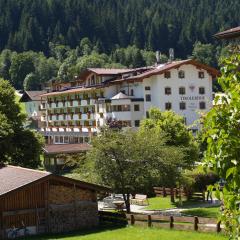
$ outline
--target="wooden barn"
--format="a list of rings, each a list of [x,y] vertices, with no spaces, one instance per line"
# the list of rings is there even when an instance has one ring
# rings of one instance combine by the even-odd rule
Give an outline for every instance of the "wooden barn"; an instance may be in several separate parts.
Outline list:
[[[0,239],[9,238],[9,233],[13,233],[13,229],[19,229],[19,235],[24,234],[24,231],[20,232],[22,225],[27,230],[28,234],[53,233],[57,233],[71,231],[84,228],[90,228],[98,225],[98,217],[97,192],[106,192],[110,189],[103,187],[56,175],[46,172],[12,166],[2,166],[0,169]]]

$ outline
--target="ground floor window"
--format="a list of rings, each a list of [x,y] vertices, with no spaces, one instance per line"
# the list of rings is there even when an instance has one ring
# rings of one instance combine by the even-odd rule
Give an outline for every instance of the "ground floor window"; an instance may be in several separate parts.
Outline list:
[[[139,127],[140,125],[140,120],[135,120],[135,127]]]

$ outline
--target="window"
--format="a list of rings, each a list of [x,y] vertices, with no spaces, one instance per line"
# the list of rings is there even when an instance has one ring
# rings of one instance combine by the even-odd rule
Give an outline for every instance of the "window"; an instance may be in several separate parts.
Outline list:
[[[148,91],[152,90],[151,89],[151,87],[149,86],[145,86],[145,90]]]
[[[131,91],[130,95],[133,96],[134,96],[134,90],[132,88]]]
[[[166,87],[165,90],[165,95],[171,95],[171,88],[170,87]]]
[[[185,110],[186,108],[186,102],[180,102],[179,107],[180,105],[180,110]]]
[[[199,71],[198,73],[198,77],[201,79],[205,78],[204,77],[204,72],[203,71]]]
[[[180,87],[179,90],[179,94],[181,95],[185,95],[186,93],[185,87]]]
[[[146,118],[147,118],[151,117],[149,115],[149,113],[150,112],[146,111]]]
[[[140,125],[140,120],[135,120],[134,124],[135,122],[135,127],[139,127]]]
[[[205,94],[205,88],[203,87],[199,87],[199,94]]]
[[[199,108],[202,109],[206,109],[206,103],[204,102],[200,102],[199,104]]]
[[[140,111],[140,107],[137,103],[137,105],[134,105],[134,111]]]
[[[168,78],[166,79],[171,78],[171,72],[170,71],[166,71],[164,74],[164,78]]]
[[[183,78],[185,78],[185,72],[182,70],[181,69],[178,73],[178,77],[182,79]]]
[[[55,136],[55,143],[58,143],[59,141],[59,136]]]
[[[64,136],[64,143],[69,143],[69,139],[68,136]]]
[[[172,104],[170,102],[166,102],[168,103],[165,103],[165,108],[166,110],[170,110],[172,108]]]
[[[146,102],[150,102],[151,100],[151,95],[150,94],[146,94],[145,96]]]
[[[63,136],[60,136],[60,143],[63,143]]]

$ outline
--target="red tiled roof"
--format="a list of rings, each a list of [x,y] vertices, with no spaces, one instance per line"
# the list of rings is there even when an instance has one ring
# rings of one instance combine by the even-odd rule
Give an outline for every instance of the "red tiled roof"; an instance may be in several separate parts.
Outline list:
[[[219,73],[217,69],[207,66],[209,65],[202,64],[192,59],[186,59],[188,60],[184,60],[171,62],[155,68],[152,70],[146,71],[143,73],[136,76],[131,77],[124,79],[118,79],[111,82],[118,82],[132,80],[137,80],[152,77],[150,76],[161,74],[174,68],[177,68],[185,64],[191,64],[202,69],[204,69],[214,76],[214,77],[219,75]]]
[[[9,192],[26,185],[33,182],[41,179],[47,176],[51,175],[51,173],[42,171],[34,170],[30,169],[6,165],[8,166],[1,167],[0,170],[0,196],[4,194]]]
[[[46,145],[43,149],[46,155],[47,154],[53,154],[70,153],[78,153],[83,151],[87,151],[90,150],[91,146],[90,145],[86,143],[81,143],[83,144],[56,144]]]
[[[227,31],[220,32],[214,35],[214,37],[218,38],[219,39],[228,39],[240,37],[240,26],[230,29],[226,30]]]
[[[86,69],[88,70],[95,73],[99,75],[112,75],[126,73],[131,71],[134,69],[122,69],[106,68],[90,68]]]

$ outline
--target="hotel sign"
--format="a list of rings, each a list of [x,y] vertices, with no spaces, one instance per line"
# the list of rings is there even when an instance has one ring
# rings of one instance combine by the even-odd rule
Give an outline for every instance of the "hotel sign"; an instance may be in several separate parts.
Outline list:
[[[194,101],[205,100],[205,97],[203,96],[182,96],[181,99],[181,101]]]
[[[198,101],[202,101],[206,99],[205,98],[204,96],[182,96],[181,99],[181,101],[187,101],[187,108],[192,111],[196,111],[194,110],[198,109]]]

